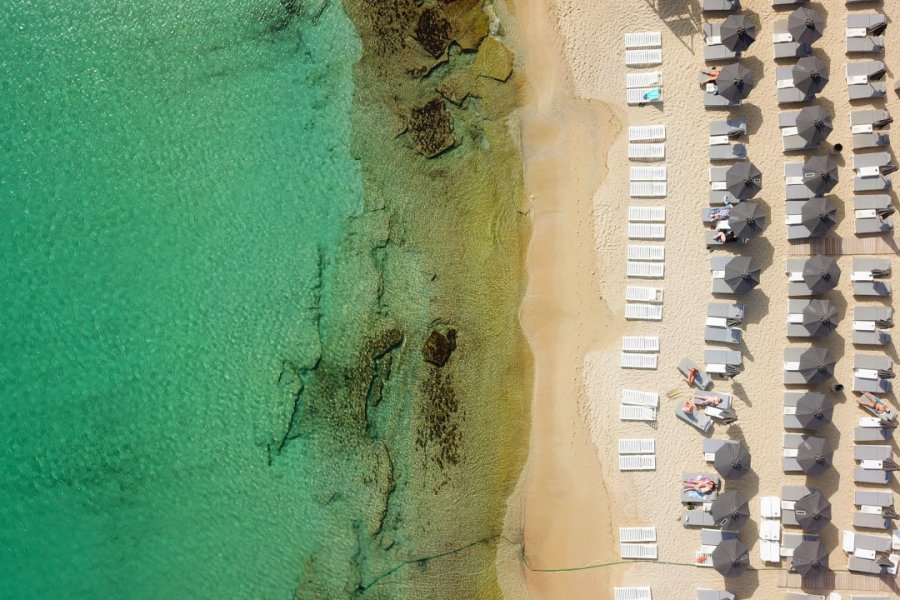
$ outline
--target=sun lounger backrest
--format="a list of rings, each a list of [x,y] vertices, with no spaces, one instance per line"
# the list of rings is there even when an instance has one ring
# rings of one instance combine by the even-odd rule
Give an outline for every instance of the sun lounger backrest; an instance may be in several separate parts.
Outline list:
[[[614,600],[652,600],[651,589],[648,585],[644,587],[618,587],[614,588]]]
[[[638,88],[626,88],[626,100],[629,105],[636,105],[650,103],[658,103],[662,101],[661,90],[659,87],[642,87]]]
[[[637,286],[627,286],[625,297],[626,301],[639,302],[654,302],[652,303],[662,302],[662,290],[658,288]]]
[[[629,127],[629,142],[661,142],[666,140],[666,124],[658,124],[656,125],[642,125]]]
[[[622,341],[622,350],[626,352],[649,352],[654,353],[659,352],[660,348],[659,340],[659,336],[623,336]]]
[[[633,32],[625,34],[625,45],[626,49],[645,48],[656,48],[660,47],[662,42],[661,37],[661,32],[655,31],[645,31],[641,32]]]
[[[656,409],[645,406],[638,406],[624,405],[620,405],[620,420],[627,421],[656,421]]]
[[[626,89],[639,88],[650,88],[659,86],[661,82],[661,73],[657,71],[643,71],[639,72],[632,72],[626,73]]]

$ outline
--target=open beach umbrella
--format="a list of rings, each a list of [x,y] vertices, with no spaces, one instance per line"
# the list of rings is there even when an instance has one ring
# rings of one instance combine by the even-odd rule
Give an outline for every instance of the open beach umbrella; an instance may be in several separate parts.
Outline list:
[[[831,503],[817,490],[815,490],[796,501],[794,508],[794,513],[798,524],[807,532],[816,532],[822,529],[831,519]]]
[[[751,464],[751,456],[748,450],[739,442],[723,444],[714,454],[714,467],[719,474],[726,480],[734,480],[739,479],[746,475],[750,470]]]
[[[739,540],[734,538],[724,540],[718,544],[712,553],[713,566],[719,573],[725,577],[732,577],[740,575],[749,565],[749,555],[747,547]]]
[[[760,268],[754,264],[751,257],[737,256],[731,259],[726,263],[724,271],[724,281],[733,292],[738,293],[744,293],[754,288],[760,282],[759,278]]]
[[[803,471],[808,475],[814,475],[822,473],[830,467],[833,450],[825,438],[814,436],[809,436],[799,445],[798,450],[797,461]]]
[[[824,197],[818,196],[812,198],[804,203],[801,208],[801,220],[803,225],[809,232],[809,237],[823,237],[836,223],[835,219],[837,211],[837,207],[828,199]]]
[[[833,369],[836,361],[828,350],[824,348],[814,347],[810,347],[803,352],[800,356],[799,363],[799,371],[803,376],[806,382],[810,384],[816,384],[824,382],[833,377]]]
[[[740,202],[731,209],[728,221],[733,232],[736,237],[744,239],[748,239],[760,233],[766,225],[767,216],[759,204],[752,202]]]
[[[798,399],[795,410],[795,417],[802,425],[804,429],[818,430],[825,426],[831,420],[834,408],[832,402],[824,394],[818,393],[807,393]]]
[[[750,512],[747,498],[739,492],[733,491],[729,491],[721,494],[714,500],[710,509],[710,513],[716,524],[726,531],[737,531],[742,527],[749,517]]]
[[[816,105],[802,108],[799,112],[796,120],[797,134],[810,144],[819,144],[825,140],[833,129],[832,116],[821,106]]]
[[[817,196],[823,195],[833,189],[838,182],[837,165],[833,163],[825,156],[813,156],[806,160],[803,165],[803,182],[812,193]]]
[[[716,80],[716,84],[719,95],[730,101],[734,102],[745,99],[755,85],[755,79],[751,71],[746,67],[739,63],[732,63],[725,66],[720,70]]]
[[[756,35],[756,27],[745,14],[734,14],[727,17],[720,27],[721,43],[733,52],[741,52],[747,49],[755,41]]]
[[[822,60],[815,56],[807,56],[799,59],[792,68],[791,73],[794,87],[808,96],[820,93],[828,82],[829,78],[828,68]]]
[[[800,7],[788,15],[787,27],[793,38],[794,42],[801,44],[809,44],[817,40],[822,37],[825,23],[824,17],[818,11],[805,7]]]
[[[761,181],[762,173],[751,161],[739,161],[727,169],[725,175],[726,189],[737,198],[744,200],[753,198],[760,190],[762,185]]]
[[[794,549],[791,560],[791,567],[803,577],[814,576],[827,569],[828,556],[829,552],[824,548],[818,540],[813,541],[807,540],[802,542]]]
[[[808,302],[807,306],[803,308],[802,315],[802,326],[809,332],[811,337],[818,337],[827,335],[833,331],[836,327],[838,316],[838,311],[829,300],[819,299],[813,299]]]
[[[832,289],[838,284],[841,272],[834,258],[821,255],[816,255],[806,261],[803,268],[802,275],[804,281],[814,295],[822,294]]]

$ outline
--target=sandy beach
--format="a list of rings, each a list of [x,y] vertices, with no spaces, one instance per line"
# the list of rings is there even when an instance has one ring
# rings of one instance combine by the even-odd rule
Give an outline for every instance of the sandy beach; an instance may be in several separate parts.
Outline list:
[[[515,1],[513,9],[527,80],[521,126],[526,182],[534,231],[527,259],[529,282],[521,318],[534,355],[535,375],[529,460],[509,509],[506,535],[520,543],[518,569],[504,581],[508,597],[551,598],[611,598],[613,585],[651,585],[655,598],[693,600],[697,588],[727,589],[741,599],[781,597],[796,582],[784,574],[791,562],[762,563],[758,549],[759,497],[780,495],[782,485],[806,485],[820,489],[833,503],[833,523],[819,536],[831,551],[830,568],[846,572],[847,558],[840,546],[841,530],[853,530],[853,429],[862,413],[850,391],[855,353],[885,354],[898,361],[894,348],[855,347],[851,342],[853,306],[879,303],[852,296],[851,255],[837,256],[844,274],[838,287],[827,295],[841,313],[836,332],[815,342],[836,355],[835,380],[848,386],[842,394],[825,391],[835,402],[833,423],[821,432],[835,448],[832,470],[811,478],[782,473],[782,372],[784,348],[809,344],[787,336],[787,259],[804,251],[787,242],[783,162],[803,160],[804,153],[782,154],[778,113],[801,105],[778,107],[772,39],[774,21],[785,19],[790,10],[774,10],[768,2],[744,1],[743,12],[758,23],[757,39],[740,61],[756,75],[756,87],[740,109],[706,111],[696,77],[704,65],[702,23],[723,21],[724,15],[703,15],[695,3],[651,0],[622,4],[571,0]],[[679,495],[682,471],[712,471],[701,455],[702,434],[676,419],[668,390],[687,389],[674,367],[683,356],[703,362],[706,303],[716,300],[710,292],[710,257],[732,255],[731,247],[707,251],[699,212],[708,205],[708,122],[730,118],[746,119],[748,157],[763,173],[763,189],[756,199],[770,214],[766,232],[734,252],[753,257],[762,266],[761,285],[736,300],[746,304],[743,352],[744,371],[733,380],[717,379],[713,390],[734,393],[739,421],[731,426],[717,425],[709,437],[742,441],[753,455],[753,473],[726,486],[750,497],[751,518],[740,534],[751,553],[751,570],[726,581],[715,570],[693,567],[694,552],[699,549],[699,529],[682,527]],[[814,44],[815,54],[830,63],[831,80],[816,102],[834,115],[830,143],[842,142],[846,149],[838,158],[840,182],[831,194],[838,202],[838,225],[830,236],[854,240],[849,110],[875,106],[900,116],[900,101],[889,87],[887,102],[850,104],[843,75],[847,61],[877,58],[896,69],[900,48],[889,27],[885,57],[848,57],[844,51],[847,10],[844,5],[810,4],[826,16],[825,36]],[[668,196],[658,200],[628,199],[627,126],[659,123],[667,125]],[[628,206],[666,206],[665,279],[647,283],[625,277]],[[625,104],[623,34],[638,31],[662,32],[663,104],[632,108]],[[619,564],[618,526],[656,526],[659,560]],[[618,365],[622,335],[659,335],[661,349],[657,371],[622,370]],[[662,322],[625,321],[625,285],[653,285],[664,289]],[[619,401],[622,388],[658,391],[662,400],[655,425],[619,421]],[[617,462],[618,438],[655,438],[656,471],[619,472]],[[873,5],[859,10],[886,12],[889,21],[898,16],[894,5]],[[809,155],[827,153],[828,143]],[[826,595],[832,590],[805,590]]]

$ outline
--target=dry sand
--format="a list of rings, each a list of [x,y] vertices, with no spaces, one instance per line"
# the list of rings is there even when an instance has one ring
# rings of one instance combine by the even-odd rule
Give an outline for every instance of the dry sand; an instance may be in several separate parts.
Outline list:
[[[833,525],[821,537],[832,548],[831,567],[840,570],[848,563],[839,543],[840,530],[850,529],[853,507],[852,429],[861,414],[850,391],[836,395],[835,425],[823,432],[835,448],[834,469],[814,479],[784,474],[781,469],[782,352],[790,343],[786,337],[787,287],[784,269],[790,246],[786,240],[783,170],[771,40],[774,23],[790,11],[773,11],[768,2],[744,0],[744,13],[759,19],[758,39],[741,61],[756,73],[758,85],[739,110],[705,112],[695,76],[703,64],[701,24],[707,20],[694,2],[657,0],[627,2],[568,0],[521,0],[514,3],[516,26],[529,82],[522,124],[527,189],[530,194],[534,233],[528,256],[529,285],[521,317],[536,360],[530,456],[508,514],[507,533],[523,545],[518,569],[504,575],[508,596],[541,599],[611,597],[612,585],[651,584],[655,598],[694,599],[698,587],[728,589],[741,598],[777,598],[781,567],[763,564],[758,557],[759,496],[780,494],[782,484],[807,484],[825,491],[834,505]],[[753,474],[728,486],[751,496],[751,520],[740,535],[751,550],[753,570],[726,583],[715,571],[689,566],[699,545],[699,530],[681,527],[678,497],[682,471],[709,470],[701,455],[701,434],[676,419],[665,391],[683,385],[673,366],[685,355],[702,362],[704,316],[710,293],[709,258],[729,251],[706,251],[698,211],[707,205],[707,122],[732,117],[749,121],[749,158],[763,171],[763,192],[756,198],[770,209],[770,224],[763,237],[737,250],[753,256],[763,266],[761,286],[741,299],[747,306],[744,353],[745,370],[732,382],[717,381],[714,390],[735,392],[740,421],[730,427],[716,426],[712,437],[742,440],[753,454]],[[663,323],[626,322],[623,315],[625,283],[642,284],[625,278],[627,206],[667,206],[665,302]],[[844,202],[836,235],[853,239],[851,159],[847,92],[843,77],[846,10],[843,3],[810,4],[827,15],[826,37],[815,43],[816,54],[831,62],[831,80],[818,102],[835,113],[831,142],[845,143],[836,197]],[[627,125],[667,123],[668,198],[657,201],[628,200]],[[624,102],[623,33],[658,29],[663,35],[664,104],[660,107],[627,107]],[[840,326],[824,342],[838,358],[837,379],[851,387],[854,348],[850,341],[854,300],[849,276],[851,256],[839,258],[845,277],[829,297],[842,311]],[[618,560],[619,525],[656,525],[660,541],[658,562],[580,569]],[[617,366],[622,335],[659,335],[662,348],[659,371],[626,371]],[[622,387],[659,391],[663,399],[656,427],[618,421],[619,398]],[[658,446],[656,472],[619,473],[616,447],[619,437],[654,437]],[[900,46],[892,24],[888,30],[887,68],[899,68]],[[900,118],[898,96],[890,90],[886,108]],[[894,3],[884,3],[889,22],[900,15]],[[503,562],[508,566],[514,552],[510,548]]]

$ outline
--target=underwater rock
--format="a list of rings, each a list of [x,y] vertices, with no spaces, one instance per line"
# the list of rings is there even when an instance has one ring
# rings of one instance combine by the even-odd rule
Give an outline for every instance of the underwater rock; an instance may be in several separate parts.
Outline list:
[[[436,98],[420,107],[413,108],[408,122],[409,134],[416,150],[425,156],[431,158],[456,145],[456,141],[452,134],[452,116],[441,98]]]
[[[483,9],[482,0],[447,0],[444,6],[444,13],[451,25],[451,38],[464,50],[473,50],[477,49],[482,40],[488,35],[490,24],[490,19]]]
[[[440,367],[444,366],[452,353],[456,348],[456,329],[450,329],[446,336],[434,329],[425,342],[422,349],[423,356],[426,361],[436,366]]]
[[[451,40],[452,25],[445,17],[440,8],[436,7],[429,7],[422,11],[415,28],[413,38],[417,41],[436,59],[442,56]]]
[[[473,66],[473,72],[477,75],[488,77],[501,81],[506,81],[509,77],[512,71],[513,63],[513,55],[501,42],[493,38],[488,38],[481,44]]]
[[[436,89],[444,98],[458,106],[472,93],[472,81],[471,76],[467,73],[457,73],[447,77]]]

